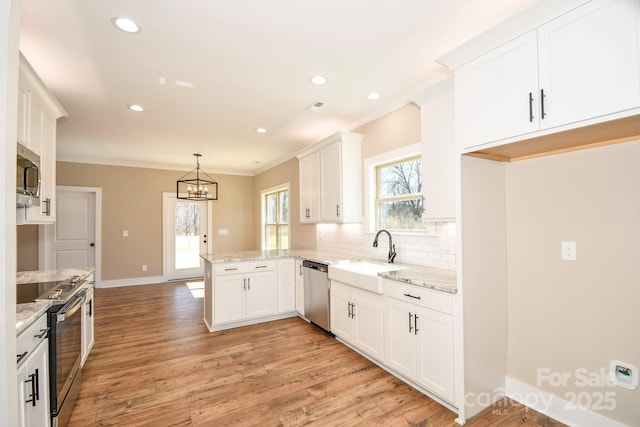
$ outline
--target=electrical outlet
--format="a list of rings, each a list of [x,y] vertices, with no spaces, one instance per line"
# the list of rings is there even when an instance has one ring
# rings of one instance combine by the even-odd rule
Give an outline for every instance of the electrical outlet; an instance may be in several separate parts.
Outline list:
[[[574,261],[577,259],[576,248],[576,242],[570,242],[564,241],[562,242],[561,243],[561,259],[563,260]]]
[[[142,265],[142,271],[145,272],[149,269],[148,268],[147,265]]]
[[[123,230],[122,232],[122,236],[124,237],[128,237],[128,230]]]

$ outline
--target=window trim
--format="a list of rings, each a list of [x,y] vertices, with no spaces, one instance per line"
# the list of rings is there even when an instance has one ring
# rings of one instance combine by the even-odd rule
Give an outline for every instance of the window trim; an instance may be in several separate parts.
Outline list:
[[[266,219],[266,195],[286,190],[289,195],[288,199],[289,207],[288,211],[289,213],[289,220],[287,224],[288,230],[287,242],[289,249],[291,246],[291,196],[290,183],[288,182],[283,184],[264,189],[260,191],[261,221],[260,229],[261,239],[261,246],[262,250],[266,250],[266,237],[265,228],[267,224]]]
[[[376,209],[377,194],[376,181],[377,167],[413,157],[418,157],[422,160],[424,169],[424,159],[422,155],[421,143],[416,143],[364,159],[365,196],[365,214],[363,220],[364,232],[375,233],[377,229],[377,216]],[[397,234],[399,233],[414,234],[419,233],[424,234],[428,230],[399,230],[393,232]],[[425,187],[423,181],[423,193]]]

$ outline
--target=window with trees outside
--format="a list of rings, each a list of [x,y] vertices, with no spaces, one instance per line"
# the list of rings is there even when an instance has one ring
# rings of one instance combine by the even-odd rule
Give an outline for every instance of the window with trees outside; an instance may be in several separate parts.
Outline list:
[[[394,230],[418,231],[424,229],[422,218],[423,208],[422,183],[422,167],[420,155],[400,160],[390,163],[376,166],[376,213],[377,227]]]
[[[263,194],[264,218],[264,230],[263,249],[268,250],[276,250],[289,249],[289,226],[288,222],[289,216],[289,193],[288,189],[282,189]]]

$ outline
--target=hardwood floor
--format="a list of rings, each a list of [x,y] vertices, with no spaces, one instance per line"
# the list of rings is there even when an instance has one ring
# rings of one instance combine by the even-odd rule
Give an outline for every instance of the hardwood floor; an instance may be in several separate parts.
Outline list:
[[[454,413],[410,387],[300,318],[289,319],[209,334],[202,320],[202,298],[194,298],[184,282],[95,290],[95,345],[84,367],[81,391],[70,421],[70,427],[105,426],[307,426],[456,426]],[[498,426],[558,426],[563,425],[516,403],[505,400],[467,423],[471,427]]]

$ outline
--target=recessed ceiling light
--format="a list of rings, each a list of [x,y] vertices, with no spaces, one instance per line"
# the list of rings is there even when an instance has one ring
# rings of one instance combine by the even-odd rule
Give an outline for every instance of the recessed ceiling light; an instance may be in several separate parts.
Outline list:
[[[320,75],[317,75],[311,78],[311,82],[315,85],[321,86],[322,85],[326,84],[327,80],[324,76]]]
[[[119,29],[123,31],[128,33],[135,34],[139,33],[141,30],[140,26],[136,22],[129,18],[121,17],[116,17],[112,19],[112,23]]]
[[[381,98],[381,94],[378,92],[372,92],[367,95],[367,99],[372,100],[377,100]]]
[[[141,112],[145,111],[144,107],[141,106],[136,104],[130,104],[126,107],[133,111],[137,112]]]
[[[267,131],[267,129],[260,127],[261,128],[257,128],[256,131],[258,133],[266,133]]]

